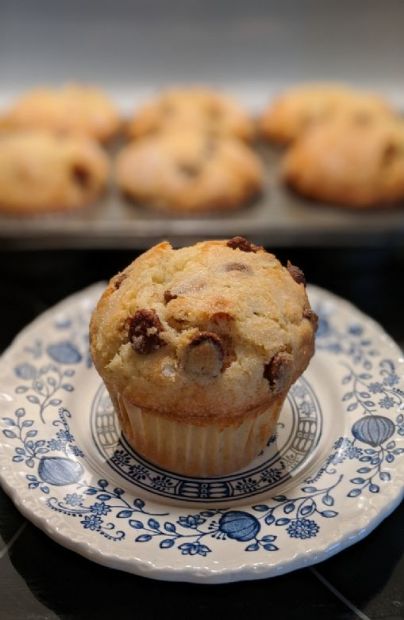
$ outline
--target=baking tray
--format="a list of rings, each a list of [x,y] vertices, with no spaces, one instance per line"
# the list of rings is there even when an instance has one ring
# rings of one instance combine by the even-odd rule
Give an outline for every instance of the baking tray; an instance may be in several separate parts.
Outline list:
[[[225,238],[241,234],[268,247],[313,246],[379,246],[404,243],[404,208],[381,209],[359,212],[325,205],[302,199],[282,186],[279,180],[279,166],[282,152],[278,149],[261,145],[256,148],[264,161],[267,173],[265,189],[261,197],[250,205],[230,213],[199,216],[173,216],[128,202],[113,186],[97,204],[77,212],[25,218],[16,218],[0,215],[0,248],[87,248],[144,249],[164,238],[178,246],[194,242],[201,239]]]

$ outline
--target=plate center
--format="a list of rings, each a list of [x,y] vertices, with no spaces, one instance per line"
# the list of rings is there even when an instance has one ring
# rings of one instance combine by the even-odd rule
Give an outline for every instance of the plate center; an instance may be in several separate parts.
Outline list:
[[[91,411],[91,428],[93,440],[99,454],[110,468],[132,485],[141,489],[148,494],[161,496],[169,500],[192,503],[212,503],[242,500],[260,495],[274,494],[290,480],[302,475],[312,461],[322,434],[323,414],[318,400],[307,378],[301,377],[290,390],[277,426],[276,434],[268,440],[266,447],[256,459],[244,469],[227,476],[203,478],[189,477],[165,470],[148,461],[131,447],[121,432],[118,420],[104,384],[100,385],[93,400]]]

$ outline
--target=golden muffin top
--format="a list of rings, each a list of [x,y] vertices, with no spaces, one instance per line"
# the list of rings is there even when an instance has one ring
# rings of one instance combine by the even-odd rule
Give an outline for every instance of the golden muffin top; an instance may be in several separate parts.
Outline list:
[[[208,241],[175,250],[167,241],[153,247],[111,280],[100,300],[91,320],[91,348],[95,365],[107,385],[134,404],[141,407],[154,409],[166,414],[194,418],[213,415],[243,415],[270,402],[280,393],[288,390],[290,386],[305,369],[313,353],[316,318],[310,307],[306,293],[303,272],[289,263],[286,268],[271,254],[239,236],[230,240]]]

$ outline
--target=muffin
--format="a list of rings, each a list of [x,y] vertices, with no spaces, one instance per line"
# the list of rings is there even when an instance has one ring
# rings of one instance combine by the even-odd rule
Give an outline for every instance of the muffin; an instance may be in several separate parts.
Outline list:
[[[0,211],[16,215],[32,215],[51,211],[77,209],[83,207],[97,198],[104,189],[108,174],[108,159],[98,144],[86,138],[77,136],[58,136],[52,133],[39,131],[0,134]]]
[[[181,130],[147,137],[126,146],[117,157],[115,175],[117,184],[123,193],[135,201],[161,209],[182,213],[231,210],[241,206],[260,193],[263,185],[263,170],[260,160],[250,148],[239,141],[229,137],[215,138],[199,131]]]
[[[334,121],[321,124],[306,132],[287,152],[282,163],[281,174],[284,182],[301,195],[315,200],[339,205],[343,207],[367,208],[387,206],[404,200],[404,122],[382,121],[367,123],[354,123],[339,119]]]
[[[358,91],[340,84],[308,84],[292,88],[275,99],[264,112],[261,119],[261,134],[268,140],[281,144],[288,144],[297,138],[305,131],[319,121],[330,120],[339,115],[347,116],[359,122],[379,117],[392,116],[393,111],[390,105],[382,98],[374,94]]]
[[[91,351],[95,366],[104,381],[116,410],[125,436],[136,451],[163,468],[192,476],[218,476],[240,469],[251,461],[263,448],[274,431],[284,400],[290,387],[306,368],[313,354],[317,318],[309,305],[302,271],[290,263],[284,268],[272,254],[240,237],[227,240],[209,241],[175,250],[165,241],[146,252],[110,281],[93,314],[90,327]]]
[[[41,129],[53,131],[60,133],[79,133],[104,143],[117,133],[120,125],[120,120],[117,108],[103,91],[93,87],[73,84],[58,88],[39,88],[28,92],[17,100],[4,115],[0,116],[0,129],[16,130],[27,129]]]
[[[214,135],[232,136],[244,140],[251,140],[254,135],[254,124],[248,113],[232,98],[209,88],[195,86],[170,89],[164,92],[137,110],[128,124],[127,130],[130,137],[135,139],[143,136],[177,128],[201,129]]]

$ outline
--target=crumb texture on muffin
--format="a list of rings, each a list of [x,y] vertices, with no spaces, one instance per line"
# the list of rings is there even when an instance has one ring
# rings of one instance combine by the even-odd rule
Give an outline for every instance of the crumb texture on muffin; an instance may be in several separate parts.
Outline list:
[[[258,194],[263,187],[263,168],[257,155],[243,143],[231,138],[216,139],[198,131],[187,131],[183,130],[145,138],[127,145],[118,156],[116,164],[116,178],[118,186],[127,195],[137,201],[157,208],[180,212],[218,211],[237,208]]]
[[[35,214],[49,211],[74,209],[82,207],[96,199],[105,187],[108,174],[108,159],[98,144],[84,137],[74,136],[59,136],[45,131],[28,131],[22,132],[0,134],[0,210],[14,214]]]
[[[153,410],[164,416],[197,424],[212,417],[233,420],[238,416],[247,417],[274,403],[279,394],[284,394],[306,367],[313,353],[316,317],[309,304],[301,272],[291,265],[285,268],[272,254],[238,236],[230,241],[209,241],[176,250],[165,241],[146,252],[111,280],[93,315],[91,323],[91,348],[94,362],[110,391],[144,410]]]
[[[342,119],[319,125],[310,130],[294,143],[285,156],[282,166],[282,176],[286,184],[302,195],[313,199],[349,207],[365,208],[389,205],[404,200],[404,122],[381,120],[368,124],[353,124]]]
[[[353,123],[364,124],[380,117],[393,117],[393,110],[389,103],[380,96],[336,83],[319,83],[317,84],[305,84],[293,87],[277,97],[271,102],[263,113],[261,119],[261,133],[266,139],[282,144],[287,144],[293,141],[319,122],[329,121],[341,116],[350,119]]]
[[[128,133],[131,138],[137,138],[147,135],[159,133],[173,128],[201,130],[216,136],[232,136],[244,140],[251,140],[254,134],[254,126],[252,120],[240,104],[231,97],[209,88],[201,86],[191,86],[174,88],[164,91],[135,111],[133,117],[128,124]]]
[[[107,140],[117,133],[120,123],[119,113],[116,107],[106,94],[100,89],[90,86],[75,84],[69,84],[59,88],[37,88],[26,93],[19,98],[0,119],[0,128],[11,130],[34,129],[41,129],[63,133],[77,133],[86,135],[102,142]]]

